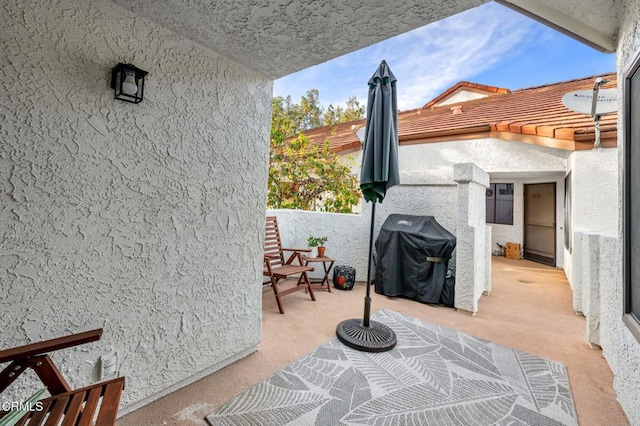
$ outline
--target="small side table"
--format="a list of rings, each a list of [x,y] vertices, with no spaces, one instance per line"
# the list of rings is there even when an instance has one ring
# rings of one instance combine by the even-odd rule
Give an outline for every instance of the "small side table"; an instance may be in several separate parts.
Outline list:
[[[323,263],[324,275],[324,279],[310,279],[311,284],[313,290],[326,290],[331,293],[331,288],[328,277],[331,270],[334,264],[334,259],[325,256],[323,257],[312,257],[302,256],[306,267],[311,263]]]

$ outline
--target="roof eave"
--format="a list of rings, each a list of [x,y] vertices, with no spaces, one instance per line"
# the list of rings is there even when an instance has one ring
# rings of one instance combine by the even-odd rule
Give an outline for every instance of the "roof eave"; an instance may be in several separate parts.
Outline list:
[[[595,134],[593,130],[583,129],[576,131],[572,128],[570,132],[571,137],[552,137],[542,136],[538,134],[525,134],[517,132],[492,130],[489,126],[476,126],[476,127],[443,132],[436,132],[407,135],[403,135],[399,141],[400,145],[408,145],[432,143],[491,138],[509,141],[525,143],[540,146],[571,151],[589,149],[593,148],[595,139]],[[600,146],[604,148],[615,148],[617,145],[617,130],[604,132],[601,135]],[[557,132],[557,136],[561,136],[563,132]]]
[[[614,37],[605,34],[590,26],[559,10],[535,0],[494,0],[498,3],[552,28],[593,48],[599,51],[607,53],[612,53],[616,51],[616,42]]]

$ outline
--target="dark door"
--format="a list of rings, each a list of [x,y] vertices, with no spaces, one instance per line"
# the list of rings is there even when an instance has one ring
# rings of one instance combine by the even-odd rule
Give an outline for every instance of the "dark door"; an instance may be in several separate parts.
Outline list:
[[[524,194],[525,198],[524,207],[524,258],[530,260],[550,265],[555,267],[556,261],[556,183],[544,183],[542,184],[528,184],[524,185]]]

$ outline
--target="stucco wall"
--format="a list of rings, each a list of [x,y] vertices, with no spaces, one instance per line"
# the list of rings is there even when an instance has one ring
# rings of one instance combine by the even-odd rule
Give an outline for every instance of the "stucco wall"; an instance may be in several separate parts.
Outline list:
[[[2,348],[98,327],[106,329],[100,342],[65,351],[55,356],[73,386],[96,381],[99,356],[113,350],[118,352],[120,374],[128,378],[122,401],[126,405],[184,383],[193,375],[216,368],[253,350],[261,337],[261,297],[259,285],[264,224],[271,90],[271,81],[150,22],[124,11],[111,2],[70,0],[30,1],[0,3],[0,283],[2,290],[0,324]],[[119,62],[132,63],[149,72],[144,101],[138,105],[113,100],[109,70]]]
[[[604,354],[615,374],[614,385],[619,400],[629,419],[631,424],[640,424],[640,386],[640,344],[623,323],[621,317],[623,299],[622,270],[621,228],[622,218],[622,171],[620,167],[618,182],[618,239],[608,242],[606,249],[611,255],[609,261],[601,260],[601,266],[605,271],[601,285],[602,313],[600,336]],[[640,50],[640,0],[627,0],[621,2],[621,9],[619,14],[621,21],[618,39],[617,62],[619,73],[619,80],[621,84],[624,76],[621,72],[631,65]],[[618,130],[619,164],[622,164],[622,154],[624,146],[622,127],[623,120],[618,121]],[[618,93],[622,94],[622,83]]]
[[[425,172],[401,173],[401,185],[395,186],[390,189],[384,201],[376,207],[376,233],[390,214],[402,214],[426,216],[434,216],[438,223],[452,233],[456,234],[456,219],[457,187],[452,175],[452,168],[448,170],[441,170],[434,172]]]
[[[307,236],[328,236],[326,255],[336,260],[336,265],[347,265],[356,268],[356,280],[366,281],[371,213],[371,204],[363,201],[361,214],[338,214],[292,210],[267,210],[267,215],[277,215],[283,244],[287,247],[307,247]],[[401,176],[401,184],[390,188],[383,202],[376,205],[374,232],[374,242],[377,237],[381,226],[389,215],[394,213],[416,215],[434,216],[439,223],[455,235],[456,231],[456,206],[457,188],[454,181],[447,178],[430,176],[408,177],[404,172]],[[322,276],[318,268],[309,275],[313,277]],[[455,263],[455,251],[453,261]]]
[[[457,190],[457,223],[456,228],[458,241],[457,250],[455,303],[456,307],[475,314],[478,310],[478,302],[484,292],[490,292],[491,288],[490,277],[490,249],[487,245],[490,228],[485,224],[486,212],[486,189],[489,184],[489,175],[473,163],[463,163],[454,165],[454,178],[458,185]]]
[[[401,146],[399,153],[400,170],[427,170],[447,167],[457,163],[464,163],[473,162],[481,169],[490,174],[502,172],[537,172],[560,171],[566,170],[570,152],[562,150],[517,142],[488,138],[482,139],[451,142],[444,142]]]
[[[456,271],[456,307],[474,313],[478,310],[478,301],[483,293],[491,291],[489,241],[490,228],[485,225],[485,192],[489,179],[488,175],[473,164],[456,165],[460,170],[454,179],[454,169],[405,173],[401,173],[401,184],[389,189],[383,202],[376,206],[374,230],[374,240],[377,238],[380,228],[388,216],[393,213],[432,216],[444,227],[458,237],[457,246],[449,266]],[[306,240],[309,235],[328,237],[326,254],[336,260],[336,265],[348,265],[356,268],[356,280],[366,281],[371,213],[371,203],[364,203],[362,214],[336,214],[290,210],[268,210],[266,215],[277,215],[283,246],[288,247],[306,247]],[[315,277],[323,276],[319,265],[311,275]]]
[[[573,152],[570,159],[572,205],[571,212],[574,235],[572,245],[585,244],[584,242],[578,243],[576,238],[582,238],[587,241],[586,237],[578,237],[577,233],[591,235],[617,235],[619,226],[618,208],[620,204],[619,200],[618,177],[620,171],[618,149],[614,148],[604,149],[597,149]],[[589,287],[589,281],[583,269],[581,255],[574,259],[575,249],[571,251],[563,249],[565,257],[564,262],[564,269],[574,292],[574,310],[584,313],[582,303],[582,292]],[[563,217],[560,223],[564,223]]]
[[[614,148],[589,150],[573,152],[570,161],[570,167],[572,174],[572,207],[573,227],[575,231],[587,231],[606,234],[614,234],[618,232],[618,207],[619,203],[618,184],[619,165],[618,150]]]
[[[357,273],[356,279],[360,281],[366,281],[366,274],[368,247],[369,242],[370,204],[365,204],[365,214],[346,214],[330,213],[283,209],[267,210],[267,215],[276,215],[278,221],[283,247],[296,248],[306,248],[308,236],[325,236],[329,239],[325,244],[327,256],[335,259],[335,265],[347,265],[356,268]],[[316,270],[308,276],[318,278],[323,277],[322,265],[318,264],[312,264]]]
[[[598,345],[602,345],[602,320],[605,316],[610,324],[618,316],[611,310],[611,306],[605,306],[606,297],[612,289],[610,285],[611,271],[615,270],[615,265],[618,261],[616,255],[618,236],[605,234],[584,232],[574,232],[574,244],[572,254],[572,273],[567,275],[573,283],[573,305],[576,312],[584,315],[586,319],[586,337],[588,342]]]
[[[563,225],[564,203],[563,199],[564,189],[564,178],[568,165],[568,159],[571,153],[567,151],[522,143],[489,138],[475,140],[407,145],[401,146],[399,152],[400,169],[406,171],[446,169],[457,163],[472,162],[490,175],[491,183],[514,183],[514,208],[513,225],[491,224],[491,251],[497,249],[496,243],[504,245],[508,242],[523,244],[524,232],[524,184],[556,182],[556,265],[560,267],[564,266],[564,238]]]

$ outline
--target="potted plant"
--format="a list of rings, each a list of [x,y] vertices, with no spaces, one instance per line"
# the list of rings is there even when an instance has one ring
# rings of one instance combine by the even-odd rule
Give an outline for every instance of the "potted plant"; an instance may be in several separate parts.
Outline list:
[[[318,247],[319,243],[317,238],[312,236],[309,236],[307,241],[308,245],[311,250],[310,258],[311,257],[318,257]]]
[[[308,236],[308,245],[312,251],[311,257],[324,257],[325,251],[324,243],[327,241],[327,237],[320,237]]]
[[[324,257],[325,255],[325,249],[324,244],[327,240],[327,237],[325,236],[321,237],[318,237],[317,240],[319,245],[317,251],[318,249],[318,257]]]

